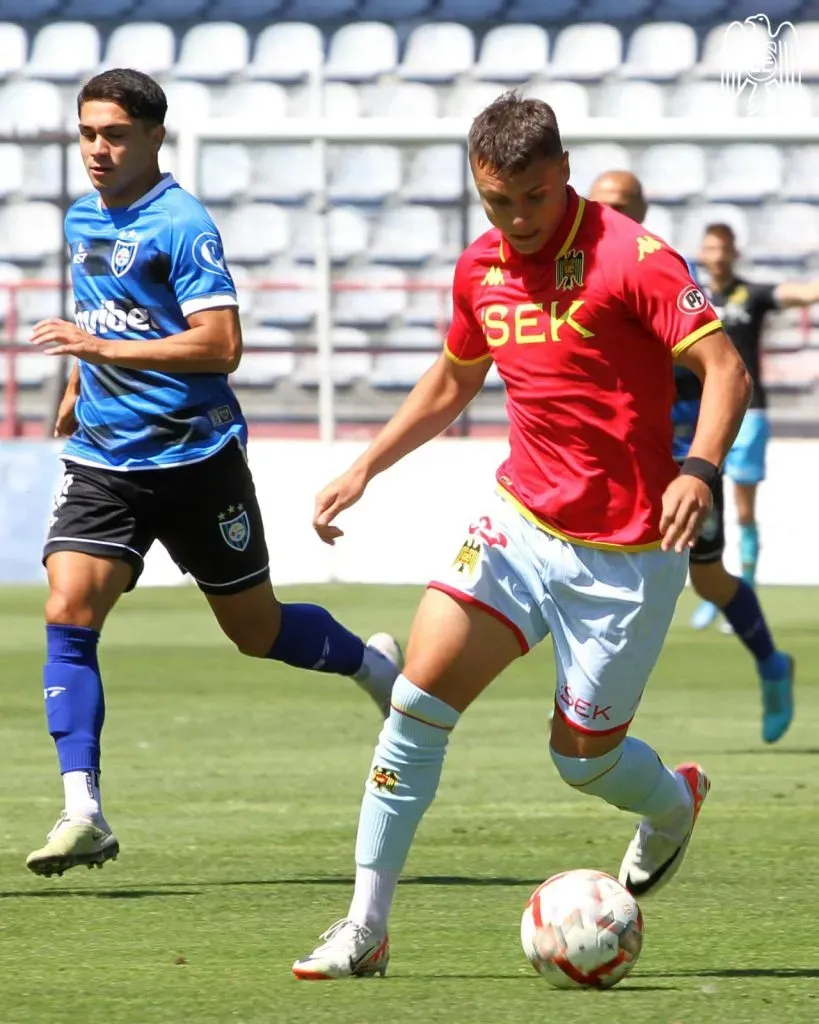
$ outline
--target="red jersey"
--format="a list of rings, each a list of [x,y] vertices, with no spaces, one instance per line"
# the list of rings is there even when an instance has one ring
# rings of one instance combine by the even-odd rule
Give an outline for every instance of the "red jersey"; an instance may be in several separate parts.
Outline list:
[[[659,545],[662,493],[679,472],[672,456],[673,357],[704,336],[722,327],[720,320],[693,281],[683,258],[632,220],[603,205],[581,198],[569,187],[567,212],[549,243],[534,255],[519,255],[495,228],[467,247],[456,265],[453,293],[455,311],[444,349],[451,360],[468,363],[493,358],[507,389],[511,453],[496,474],[499,483],[526,515],[552,534],[597,547],[642,550]]]

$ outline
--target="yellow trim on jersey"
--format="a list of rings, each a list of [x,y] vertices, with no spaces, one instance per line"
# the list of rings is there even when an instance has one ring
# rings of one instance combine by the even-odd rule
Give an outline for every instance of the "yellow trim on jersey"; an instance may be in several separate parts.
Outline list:
[[[503,242],[504,240],[502,235],[499,241],[498,249],[499,259],[501,263],[506,263],[506,256],[504,250]]]
[[[578,198],[578,206],[573,224],[563,245],[554,258],[557,260],[565,256],[567,251],[571,246],[578,231],[585,211],[586,200],[582,196]]]
[[[723,325],[721,320],[716,320],[702,326],[685,337],[675,344],[671,351],[673,356],[679,355],[703,337],[717,330],[721,330]]]
[[[559,530],[540,519],[499,483],[496,488],[500,496],[514,506],[521,515],[540,530],[572,545],[600,550],[627,553],[637,553],[660,549],[661,540],[641,545],[623,545],[599,541],[588,541],[574,537]]]
[[[446,357],[451,361],[458,365],[467,366],[477,364],[492,358],[491,352],[487,352],[478,357],[470,359],[464,359],[453,354],[449,348],[447,343],[445,342],[443,351]]]

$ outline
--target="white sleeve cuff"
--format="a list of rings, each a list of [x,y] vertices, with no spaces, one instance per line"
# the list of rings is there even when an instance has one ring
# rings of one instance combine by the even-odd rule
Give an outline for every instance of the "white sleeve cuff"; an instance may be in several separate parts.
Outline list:
[[[180,304],[180,308],[183,316],[187,317],[195,313],[210,309],[228,307],[238,307],[238,302],[235,294],[226,292],[214,294],[199,296],[192,298]]]

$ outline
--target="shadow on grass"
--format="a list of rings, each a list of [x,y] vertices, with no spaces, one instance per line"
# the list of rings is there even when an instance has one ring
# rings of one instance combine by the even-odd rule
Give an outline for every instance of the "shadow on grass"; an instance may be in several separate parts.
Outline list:
[[[783,979],[806,978],[819,978],[819,968],[723,968],[719,969],[709,969],[674,972],[652,972],[652,977],[661,978],[722,978],[726,979],[765,978],[779,978]]]
[[[139,899],[159,897],[163,898],[167,897],[201,895],[203,890],[193,887],[189,889],[161,887],[161,882],[159,887],[131,888],[119,890],[71,889],[49,889],[18,891],[0,891],[0,899],[16,899],[41,898],[45,899],[71,897],[119,900]]]

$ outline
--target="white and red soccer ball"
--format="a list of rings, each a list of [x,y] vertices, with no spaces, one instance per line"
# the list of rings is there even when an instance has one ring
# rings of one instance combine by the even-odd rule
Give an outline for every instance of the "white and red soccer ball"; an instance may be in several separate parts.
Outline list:
[[[541,884],[532,895],[524,910],[521,923],[521,941],[525,954],[539,974],[555,988],[611,988],[629,973],[640,955],[643,939],[642,913],[634,897],[614,878],[602,872],[590,870],[573,870],[556,875]]]

